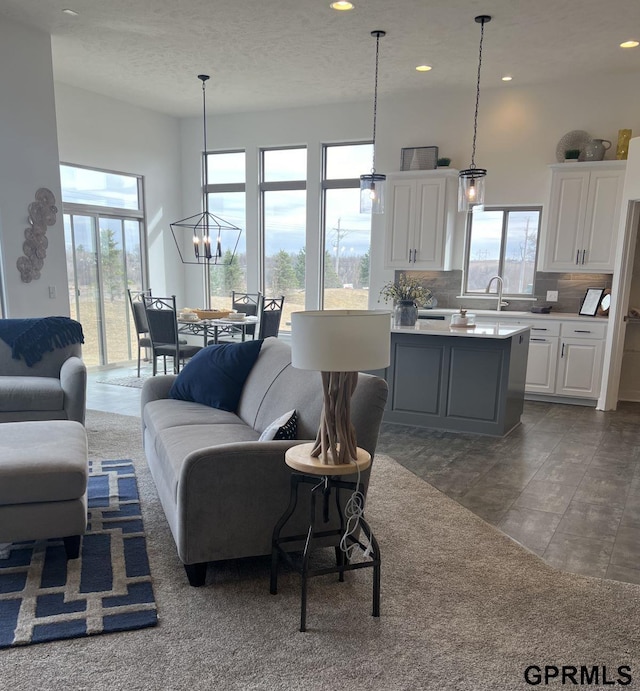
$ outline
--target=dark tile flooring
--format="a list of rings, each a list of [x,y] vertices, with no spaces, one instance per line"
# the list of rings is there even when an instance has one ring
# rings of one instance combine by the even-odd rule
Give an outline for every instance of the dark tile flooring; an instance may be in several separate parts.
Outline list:
[[[621,404],[617,411],[606,413],[583,407],[526,401],[522,425],[502,439],[470,434],[443,432],[387,423],[382,424],[378,451],[388,454],[415,474],[540,556],[550,564],[566,571],[640,584],[640,404]],[[88,388],[88,408],[139,416],[139,389],[100,383],[95,380],[135,374],[135,367],[90,372]]]
[[[558,568],[577,573],[640,584],[640,404],[621,404],[616,412],[600,412],[591,408],[526,401],[522,425],[505,438],[498,439],[476,435],[435,431],[383,422],[378,450],[391,456],[411,471]]]

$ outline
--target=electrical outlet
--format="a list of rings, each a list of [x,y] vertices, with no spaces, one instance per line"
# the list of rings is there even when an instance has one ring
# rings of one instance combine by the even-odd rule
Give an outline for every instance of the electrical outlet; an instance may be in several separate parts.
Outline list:
[[[558,300],[558,291],[547,291],[546,296],[546,300],[549,302],[557,302]]]
[[[52,285],[48,287],[49,294],[49,298],[51,299],[55,299],[57,295],[56,286]]]

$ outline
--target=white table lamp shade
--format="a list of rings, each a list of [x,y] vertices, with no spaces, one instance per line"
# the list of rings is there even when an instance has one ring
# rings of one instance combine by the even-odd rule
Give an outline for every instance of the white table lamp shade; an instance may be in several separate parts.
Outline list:
[[[294,312],[291,316],[292,329],[291,333],[292,365],[300,369],[328,372],[353,372],[386,368],[390,361],[390,312],[375,310],[324,310]]]

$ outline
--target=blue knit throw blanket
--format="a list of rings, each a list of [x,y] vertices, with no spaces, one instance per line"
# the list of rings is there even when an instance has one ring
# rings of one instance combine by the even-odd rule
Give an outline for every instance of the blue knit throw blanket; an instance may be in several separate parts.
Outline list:
[[[0,338],[12,348],[12,357],[19,360],[21,356],[29,367],[41,360],[44,354],[58,348],[77,343],[85,343],[81,324],[67,317],[55,316],[54,317],[15,319],[0,319]]]

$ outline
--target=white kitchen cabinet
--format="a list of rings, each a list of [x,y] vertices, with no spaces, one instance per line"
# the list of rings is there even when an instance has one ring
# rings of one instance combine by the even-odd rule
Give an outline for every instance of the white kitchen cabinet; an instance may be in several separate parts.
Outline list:
[[[584,398],[597,398],[600,392],[602,373],[602,364],[606,326],[602,324],[585,325],[567,322],[562,324],[560,351],[556,384],[556,394]]]
[[[615,241],[621,209],[622,192],[626,163],[622,161],[599,162],[552,165],[552,180],[546,227],[543,236],[544,249],[542,270],[568,272],[610,272],[614,271]]]
[[[530,319],[523,317],[509,317],[507,312],[502,312],[499,318],[501,322],[512,324],[525,324],[530,326],[530,336],[525,387],[525,393],[540,400],[562,400],[564,396],[574,399],[596,400],[600,394],[603,356],[607,325],[605,321],[593,320],[584,318],[577,320],[555,321],[544,318]],[[497,320],[494,316],[479,315],[475,318],[480,322],[489,322]]]
[[[387,175],[386,229],[385,236],[385,267],[395,269],[450,270],[456,217],[456,199],[457,171],[453,170],[415,171]]]
[[[560,322],[549,322],[537,323],[531,324],[526,379],[526,392],[554,395],[555,391],[559,344]]]

